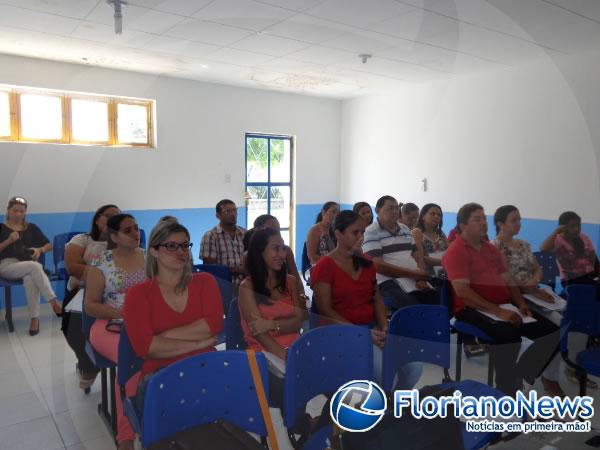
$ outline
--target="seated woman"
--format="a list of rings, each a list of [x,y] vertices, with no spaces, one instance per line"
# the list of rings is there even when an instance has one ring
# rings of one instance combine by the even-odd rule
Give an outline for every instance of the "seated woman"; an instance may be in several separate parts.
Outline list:
[[[22,279],[25,292],[30,320],[30,326],[29,333],[31,337],[39,334],[40,293],[50,303],[55,314],[60,315],[62,308],[47,276],[42,265],[37,261],[43,253],[48,252],[53,249],[47,238],[36,225],[26,222],[27,202],[23,197],[13,197],[8,202],[4,224],[0,224],[0,277],[12,280]]]
[[[361,247],[365,229],[365,223],[358,214],[352,211],[342,211],[335,220],[334,227],[337,244],[336,248],[328,255],[321,258],[312,271],[311,278],[321,322],[325,324],[347,324],[366,325],[372,327],[371,336],[375,345],[382,348],[386,340],[387,327],[386,310],[377,286],[375,265],[369,260],[362,256]]]
[[[120,213],[119,207],[109,204],[100,207],[93,215],[90,233],[77,234],[65,245],[65,266],[69,276],[67,284],[67,293],[63,303],[63,310],[83,286],[89,266],[94,261],[99,259],[102,253],[106,250],[107,242],[107,223],[108,219]],[[77,366],[80,380],[79,384],[81,389],[87,389],[92,385],[99,371],[90,359],[85,350],[86,339],[82,331],[81,313],[63,312],[62,323],[62,330],[70,346],[77,357]]]
[[[521,226],[521,218],[519,210],[514,205],[504,205],[497,209],[494,215],[494,220],[497,234],[495,239],[491,241],[501,252],[505,260],[505,264],[515,284],[523,294],[530,294],[549,303],[554,303],[552,295],[546,291],[539,288],[538,284],[542,278],[542,269],[532,252],[530,244],[522,240],[513,238],[519,233]],[[555,357],[542,374],[541,379],[545,392],[549,395],[565,396],[558,381],[560,358]],[[560,326],[560,314],[548,312],[530,303],[531,308],[549,320]]]
[[[120,321],[123,317],[123,307],[126,291],[131,287],[145,280],[145,256],[143,250],[139,248],[140,232],[134,218],[128,214],[117,214],[109,219],[107,223],[108,233],[108,241],[107,248],[88,270],[85,289],[84,306],[87,314],[97,319],[90,330],[90,342],[95,350],[106,358],[116,363],[118,359],[118,345],[120,334]],[[117,425],[118,429],[117,438],[119,449],[132,449],[135,436],[127,419],[123,414],[123,406],[121,401],[117,401]],[[117,398],[120,398],[120,390],[117,388]]]
[[[316,264],[321,257],[326,255],[335,249],[334,235],[332,229],[332,225],[336,217],[339,213],[339,205],[335,202],[329,201],[324,204],[317,217],[315,225],[308,231],[306,243],[307,249],[307,254],[311,264],[312,265]]]
[[[280,231],[280,224],[277,218],[269,214],[265,214],[256,218],[253,225],[253,228],[247,231],[244,236],[243,241],[245,251],[248,251],[250,241],[254,233],[259,230],[268,229],[272,229],[278,232]],[[294,254],[292,250],[289,246],[285,245],[284,246],[286,254],[285,257],[285,265],[286,263],[288,273],[296,278],[300,286],[302,286],[302,282],[295,260]],[[300,295],[304,294],[303,289]]]
[[[183,225],[172,221],[162,221],[157,224],[152,231],[149,239],[146,269],[147,280],[133,287],[127,292],[123,315],[129,339],[136,354],[144,360],[141,371],[141,376],[144,383],[156,371],[186,357],[215,350],[216,338],[223,328],[223,306],[217,282],[213,276],[204,272],[192,274],[190,233]],[[134,376],[125,388],[128,396],[135,396],[138,380]],[[143,404],[143,398],[136,399]],[[144,391],[140,389],[138,396]]]
[[[371,206],[366,202],[361,201],[354,204],[353,208],[352,210],[356,213],[360,215],[365,221],[367,226],[373,223],[373,212]]]
[[[297,278],[288,274],[285,264],[286,248],[278,231],[271,228],[265,228],[254,233],[250,241],[246,263],[248,277],[241,283],[239,303],[242,327],[247,345],[256,351],[268,351],[285,361],[287,349],[299,336],[303,318],[303,307],[301,303]]]
[[[448,242],[446,236],[442,230],[443,222],[443,217],[441,207],[435,204],[430,203],[423,206],[420,212],[415,228],[413,228],[412,233],[416,247],[422,251],[424,261],[426,265],[428,273],[433,276],[436,276],[435,267],[441,267],[442,263],[441,259],[448,247]]]
[[[591,240],[585,233],[581,232],[581,217],[574,212],[568,211],[561,214],[558,219],[559,227],[541,244],[540,249],[555,254],[560,273],[561,282],[565,287],[571,284],[586,284],[600,287],[600,283],[596,279],[600,274],[600,267],[595,249]],[[597,289],[599,298],[600,298],[600,289]]]

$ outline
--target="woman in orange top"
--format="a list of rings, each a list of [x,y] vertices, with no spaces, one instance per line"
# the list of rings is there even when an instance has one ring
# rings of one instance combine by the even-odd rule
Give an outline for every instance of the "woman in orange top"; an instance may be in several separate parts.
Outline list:
[[[255,231],[250,241],[246,261],[248,277],[241,283],[239,293],[239,304],[242,328],[247,345],[256,351],[268,351],[285,361],[288,347],[298,338],[302,323],[302,309],[300,301],[298,282],[296,278],[288,274],[285,264],[286,256],[286,248],[278,230],[266,229]]]

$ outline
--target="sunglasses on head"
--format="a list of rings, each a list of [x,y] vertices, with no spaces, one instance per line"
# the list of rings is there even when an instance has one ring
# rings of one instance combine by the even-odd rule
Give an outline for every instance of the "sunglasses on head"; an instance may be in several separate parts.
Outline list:
[[[15,204],[19,204],[25,206],[27,206],[27,200],[21,197],[14,197],[9,200],[8,205],[9,208],[15,205]]]

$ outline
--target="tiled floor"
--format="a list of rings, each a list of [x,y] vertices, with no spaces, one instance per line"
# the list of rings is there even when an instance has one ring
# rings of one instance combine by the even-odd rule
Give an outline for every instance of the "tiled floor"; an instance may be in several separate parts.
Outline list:
[[[30,337],[27,332],[29,322],[24,308],[14,310],[16,331],[10,334],[0,320],[0,450],[55,450],[59,449],[80,450],[110,450],[116,448],[97,412],[97,407],[100,397],[99,380],[93,387],[90,395],[86,395],[79,389],[74,356],[60,332],[60,320],[52,315],[47,305],[42,305],[41,331],[38,336]],[[495,445],[497,449],[531,450],[536,449],[585,449],[584,441],[592,435],[586,434],[538,434],[520,435],[510,442]],[[463,359],[463,379],[471,378],[482,382],[486,379],[487,357],[479,357],[468,360]],[[419,385],[440,383],[441,379],[441,369],[426,366]],[[282,450],[292,448],[284,442],[286,434],[281,425],[281,416],[274,417]],[[568,394],[576,395],[577,386],[561,378],[561,384]],[[600,399],[599,391],[590,391],[596,402]],[[594,419],[592,424],[600,427],[600,419]]]

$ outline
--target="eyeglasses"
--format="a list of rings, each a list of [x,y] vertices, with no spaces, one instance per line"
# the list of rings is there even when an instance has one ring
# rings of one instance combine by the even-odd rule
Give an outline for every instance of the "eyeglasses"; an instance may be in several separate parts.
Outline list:
[[[162,244],[158,245],[158,247],[163,247],[168,251],[173,253],[180,249],[183,251],[187,251],[191,249],[193,245],[193,243],[189,242],[180,243],[172,242],[167,242]]]

